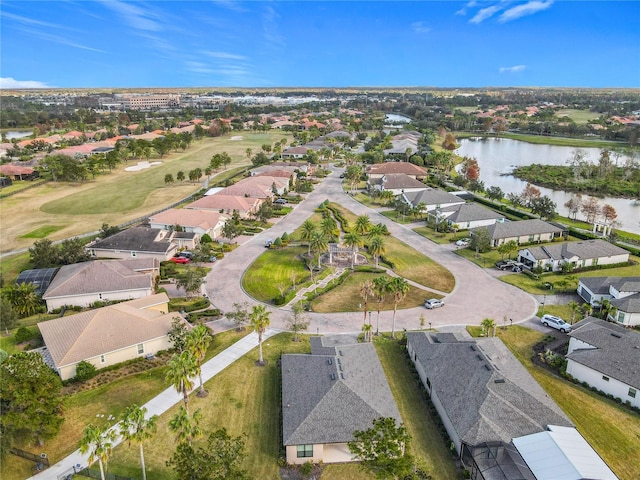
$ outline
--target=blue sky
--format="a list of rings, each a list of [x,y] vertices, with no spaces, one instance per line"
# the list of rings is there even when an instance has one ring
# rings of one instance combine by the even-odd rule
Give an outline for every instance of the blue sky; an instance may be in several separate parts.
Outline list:
[[[374,1],[261,1],[237,2],[228,0],[136,1],[109,0],[65,1],[1,1],[0,88],[37,87],[307,87],[390,86],[476,87],[497,86],[631,87],[640,87],[640,2],[531,0],[469,1]]]

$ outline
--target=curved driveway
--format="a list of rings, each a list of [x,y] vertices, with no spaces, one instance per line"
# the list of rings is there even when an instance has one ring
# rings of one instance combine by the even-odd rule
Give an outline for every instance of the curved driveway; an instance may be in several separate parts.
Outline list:
[[[257,256],[264,252],[264,240],[271,238],[277,238],[285,232],[291,233],[312,214],[317,206],[326,199],[339,204],[357,215],[367,214],[373,223],[384,223],[392,235],[441,264],[452,272],[456,281],[455,289],[445,298],[445,308],[430,310],[419,307],[410,309],[398,310],[396,317],[396,330],[414,330],[420,328],[420,315],[424,314],[426,326],[432,326],[480,324],[484,318],[493,318],[499,326],[505,317],[515,323],[527,320],[536,314],[537,301],[529,294],[500,281],[483,269],[455,254],[451,245],[439,245],[414,232],[410,228],[393,222],[372,209],[358,202],[343,192],[340,178],[334,173],[326,178],[288,215],[267,231],[253,237],[225,256],[223,260],[215,263],[207,278],[206,290],[213,303],[224,312],[233,310],[233,303],[246,301],[253,306],[257,301],[248,296],[241,287],[241,276]],[[331,314],[309,313],[311,322],[307,333],[351,333],[360,331],[363,321],[363,312],[350,312]],[[271,307],[271,326],[286,329],[286,321],[291,315],[290,309]],[[391,331],[392,310],[380,313],[379,330]],[[375,329],[377,313],[373,312],[370,317]]]

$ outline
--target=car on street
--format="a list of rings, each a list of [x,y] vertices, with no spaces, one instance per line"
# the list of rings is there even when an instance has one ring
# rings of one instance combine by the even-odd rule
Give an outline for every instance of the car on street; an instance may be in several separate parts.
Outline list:
[[[278,198],[272,203],[279,205],[283,205],[287,203],[287,200],[283,198]]]
[[[456,246],[467,246],[471,243],[471,239],[469,238],[464,238],[457,240],[455,243]]]
[[[185,258],[192,259],[193,255],[193,253],[189,251],[181,251],[183,252],[179,252],[176,256]]]
[[[446,304],[442,301],[437,299],[428,299],[430,300],[426,300],[424,304],[425,308],[429,309],[433,309],[441,307],[442,307]]]
[[[269,239],[267,240],[266,240],[264,244],[265,248],[270,248],[273,243],[273,240]]]
[[[546,326],[554,328],[561,331],[568,334],[571,330],[571,325],[559,317],[550,314],[546,314],[541,317],[541,323]]]
[[[343,177],[344,179],[346,175],[344,174],[346,173],[341,173],[340,176],[341,180]]]
[[[187,264],[191,262],[192,261],[188,258],[180,256],[176,257],[173,257],[169,260],[172,262],[178,264]]]

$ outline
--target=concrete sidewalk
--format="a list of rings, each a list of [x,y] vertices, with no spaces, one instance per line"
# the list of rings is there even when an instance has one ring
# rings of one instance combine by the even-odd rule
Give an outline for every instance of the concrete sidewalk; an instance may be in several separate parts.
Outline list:
[[[209,380],[240,358],[258,346],[258,333],[252,332],[217,355],[212,358],[202,366],[202,377],[204,382]],[[44,471],[34,476],[30,480],[61,480],[74,473],[74,468],[79,471],[88,465],[87,455],[83,455],[77,450],[71,454]],[[163,414],[175,405],[182,401],[182,396],[173,387],[169,387],[144,405],[147,409],[147,417]],[[263,342],[272,336],[280,332],[280,330],[268,328],[263,335]],[[113,447],[121,444],[122,440],[119,436]],[[196,378],[196,386],[192,393],[198,390],[199,382]],[[113,428],[119,428],[115,424]]]

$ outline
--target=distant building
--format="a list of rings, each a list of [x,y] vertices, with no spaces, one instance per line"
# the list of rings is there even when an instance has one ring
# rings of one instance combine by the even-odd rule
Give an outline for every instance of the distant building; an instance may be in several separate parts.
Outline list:
[[[137,110],[150,110],[170,108],[178,108],[180,105],[180,95],[166,94],[138,95],[130,94],[124,94],[119,96],[119,100],[121,101],[123,108]]]

